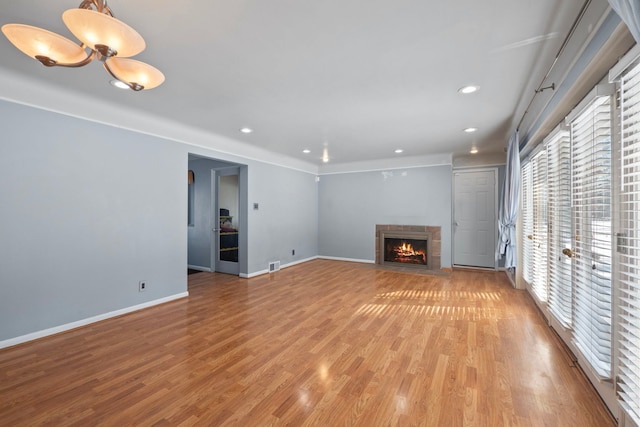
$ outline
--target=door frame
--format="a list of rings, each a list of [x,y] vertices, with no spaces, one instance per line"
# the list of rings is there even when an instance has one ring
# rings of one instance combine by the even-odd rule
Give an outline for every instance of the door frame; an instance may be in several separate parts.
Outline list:
[[[211,220],[210,241],[210,264],[211,272],[217,272],[217,264],[219,240],[219,221],[218,202],[217,169],[213,168],[210,171],[210,186],[211,198],[210,202],[211,206],[210,215]]]
[[[455,184],[455,173],[462,173],[487,172],[492,171],[494,174],[494,216],[495,220],[494,229],[494,253],[498,243],[499,233],[498,227],[499,193],[500,195],[499,189],[500,185],[499,180],[499,166],[491,166],[489,167],[472,167],[456,168],[452,169],[452,174],[451,179],[452,181],[451,190],[452,188],[451,207],[452,216],[451,221],[452,236],[451,247],[451,254],[452,266],[455,267],[465,268],[467,266],[457,265],[455,263],[455,237],[456,229],[455,220],[456,216],[455,209],[455,193],[456,189]],[[494,265],[493,270],[497,271],[499,268],[497,259],[494,255]],[[487,269],[491,270],[491,267],[467,267],[470,268]]]
[[[187,156],[187,171],[191,168],[191,161],[205,160],[209,163],[201,169],[207,169],[207,172],[201,170],[202,179],[196,180],[196,182],[203,183],[207,182],[206,198],[203,189],[195,189],[196,224],[187,226],[187,268],[207,272],[216,272],[215,258],[216,248],[212,248],[213,242],[217,242],[217,234],[212,231],[219,223],[217,205],[217,178],[212,177],[209,171],[217,172],[234,168],[238,171],[239,200],[238,223],[239,230],[238,239],[238,276],[248,278],[248,262],[249,244],[247,231],[248,227],[248,181],[248,165],[214,158],[206,155],[189,152]],[[192,233],[196,225],[203,228],[196,231],[205,237],[206,241],[197,246],[197,250],[207,251],[207,255],[202,255],[201,263],[210,265],[189,264],[189,252],[191,248]],[[202,218],[198,221],[198,212],[207,217],[206,224],[202,222]],[[185,201],[188,202],[188,187],[185,191]],[[189,208],[185,205],[185,216]],[[210,212],[202,212],[204,207]],[[210,197],[210,201],[202,202]],[[215,215],[217,224],[213,222]]]

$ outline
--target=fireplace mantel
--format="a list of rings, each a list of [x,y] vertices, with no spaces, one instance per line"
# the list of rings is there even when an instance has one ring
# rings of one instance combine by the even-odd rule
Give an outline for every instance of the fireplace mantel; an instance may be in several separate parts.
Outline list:
[[[383,255],[381,252],[381,239],[383,239],[383,235],[393,235],[396,233],[405,233],[409,235],[412,233],[422,233],[430,236],[429,247],[429,269],[434,270],[441,270],[441,226],[403,225],[390,225],[376,225],[375,237],[376,253],[375,260],[376,264],[383,265]]]

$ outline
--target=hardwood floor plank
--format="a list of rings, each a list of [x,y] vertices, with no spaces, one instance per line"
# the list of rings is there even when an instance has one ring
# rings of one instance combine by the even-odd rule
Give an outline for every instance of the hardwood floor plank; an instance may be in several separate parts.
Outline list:
[[[502,273],[455,271],[447,276],[418,275],[377,269],[372,265],[316,260],[248,280],[216,273],[189,274],[189,297],[0,351],[0,426],[68,425],[217,426],[317,425],[382,426],[611,426],[615,425],[589,383],[567,357],[526,293],[513,289]]]

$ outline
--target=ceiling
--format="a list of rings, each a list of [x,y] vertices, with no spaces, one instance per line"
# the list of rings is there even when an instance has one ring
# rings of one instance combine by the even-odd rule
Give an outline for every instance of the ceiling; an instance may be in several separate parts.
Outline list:
[[[417,0],[351,0],[345,1],[241,0],[179,1],[157,0],[110,0],[114,15],[136,29],[145,38],[148,48],[135,58],[161,69],[167,78],[161,87],[137,93],[114,88],[98,62],[79,69],[45,68],[13,47],[6,38],[0,36],[0,71],[27,76],[45,86],[61,89],[84,101],[71,105],[79,116],[96,102],[107,103],[112,111],[143,112],[162,121],[170,121],[320,166],[325,146],[332,164],[403,157],[451,154],[455,157],[467,155],[474,144],[481,154],[501,153],[583,5],[585,0],[469,0],[447,1]],[[74,39],[61,20],[62,11],[79,5],[79,0],[21,0],[1,3],[0,23],[22,23],[42,27]],[[481,86],[477,93],[462,96],[457,90],[468,83]],[[254,129],[250,135],[238,132],[244,126]],[[469,127],[479,128],[475,133],[462,132]]]

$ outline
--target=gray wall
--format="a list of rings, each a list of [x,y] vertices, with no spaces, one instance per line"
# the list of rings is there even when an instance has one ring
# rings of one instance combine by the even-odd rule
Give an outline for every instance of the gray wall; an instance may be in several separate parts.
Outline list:
[[[187,156],[178,145],[156,138],[23,106],[0,101],[1,132],[0,153],[0,341],[186,292],[186,184]],[[149,286],[146,292],[138,292],[139,280],[146,280]]]
[[[247,179],[249,202],[260,202],[259,210],[248,209],[246,242],[248,261],[240,263],[240,272],[248,275],[266,270],[270,260],[279,260],[284,264],[317,256],[318,192],[315,175],[83,120],[0,100],[2,135],[0,148],[0,341],[22,336],[187,292],[187,175],[189,154],[247,165],[241,171],[241,179]],[[147,292],[138,292],[140,279],[150,283]]]
[[[315,180],[315,175],[262,163],[256,163],[248,166],[249,191],[248,198],[248,233],[250,237],[249,248],[249,271],[263,271],[268,268],[268,262],[279,261],[284,264],[318,256],[318,186]],[[253,209],[253,203],[258,203],[258,210]],[[295,249],[295,256],[291,253]]]
[[[325,256],[374,261],[375,257],[375,224],[401,224],[442,226],[442,267],[451,267],[451,232],[452,170],[450,165],[437,166],[395,170],[337,174],[321,176],[319,186],[319,254]]]

